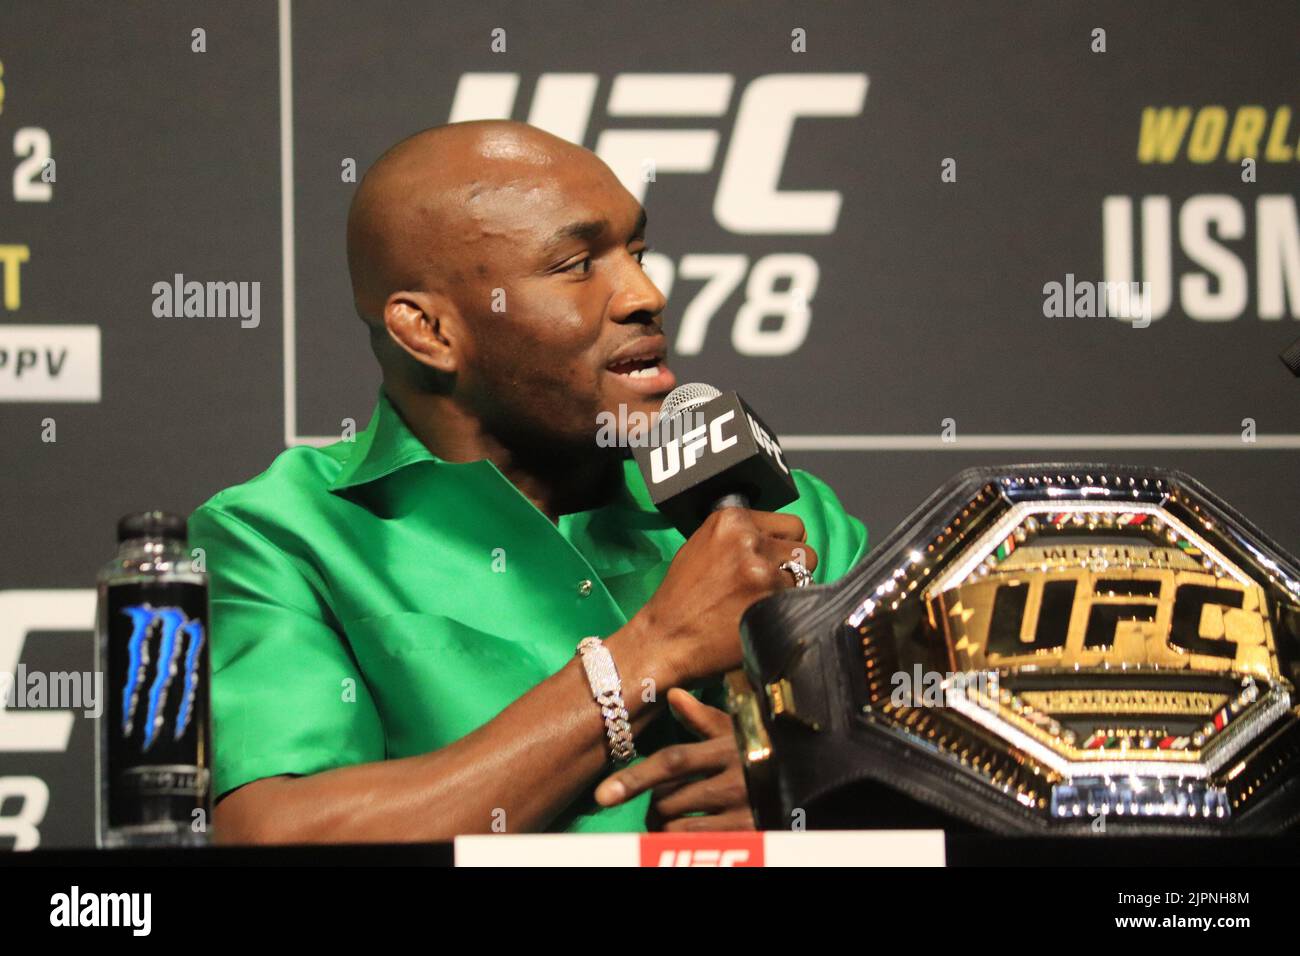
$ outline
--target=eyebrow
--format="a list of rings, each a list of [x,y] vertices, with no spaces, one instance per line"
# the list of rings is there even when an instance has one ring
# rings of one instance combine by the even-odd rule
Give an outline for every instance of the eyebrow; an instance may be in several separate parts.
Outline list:
[[[610,224],[607,219],[602,218],[571,223],[558,230],[547,243],[546,248],[550,250],[566,241],[575,240],[590,242],[598,238],[608,229]],[[644,232],[647,222],[647,212],[642,206],[636,224],[628,240],[638,237]]]

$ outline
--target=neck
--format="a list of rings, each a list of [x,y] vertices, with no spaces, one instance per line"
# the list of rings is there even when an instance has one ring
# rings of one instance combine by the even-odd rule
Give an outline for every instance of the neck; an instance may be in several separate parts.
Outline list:
[[[543,458],[513,453],[490,457],[504,475],[544,514],[555,524],[561,515],[598,508],[612,501],[623,482],[623,469],[621,459],[608,455],[575,455],[552,451]]]
[[[481,423],[444,395],[400,393],[389,391],[389,398],[412,433],[436,456],[451,463],[489,459],[515,487],[555,524],[560,515],[599,508],[612,500],[623,483],[622,457],[592,443],[576,446],[559,445],[542,449],[507,443],[484,429]]]

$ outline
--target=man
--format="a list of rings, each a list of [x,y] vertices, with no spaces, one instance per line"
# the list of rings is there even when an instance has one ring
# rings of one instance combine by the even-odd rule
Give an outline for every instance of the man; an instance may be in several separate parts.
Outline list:
[[[674,384],[659,320],[666,301],[642,270],[646,213],[606,166],[588,151],[521,123],[475,121],[428,130],[396,144],[373,165],[356,191],[348,220],[348,256],[355,301],[384,377],[374,417],[355,441],[285,451],[263,475],[214,496],[190,517],[191,544],[206,549],[211,591],[216,834],[228,842],[433,841],[468,832],[645,829],[752,828],[729,718],[686,690],[716,691],[719,676],[740,664],[739,618],[751,603],[795,582],[785,563],[800,559],[819,583],[839,577],[864,554],[866,532],[819,479],[796,470],[800,500],[776,514],[737,509],[716,513],[686,542],[654,509],[634,463],[596,439],[601,412],[651,415]],[[613,658],[640,760],[613,774],[607,726],[575,647],[589,635]],[[701,741],[685,742],[665,703]]]

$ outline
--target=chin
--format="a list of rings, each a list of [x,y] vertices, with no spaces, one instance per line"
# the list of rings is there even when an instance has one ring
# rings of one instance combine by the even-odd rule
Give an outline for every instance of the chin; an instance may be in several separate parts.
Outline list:
[[[662,401],[662,396],[651,398],[638,396],[624,401],[605,402],[605,407],[596,415],[595,443],[603,448],[615,446],[622,448],[628,445],[629,436],[635,435],[639,430],[644,436],[655,423]]]

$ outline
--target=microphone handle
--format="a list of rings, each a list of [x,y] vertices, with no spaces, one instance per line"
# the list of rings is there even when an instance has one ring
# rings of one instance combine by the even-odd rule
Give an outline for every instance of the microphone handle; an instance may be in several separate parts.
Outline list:
[[[715,503],[712,510],[715,511],[727,508],[735,507],[748,509],[751,505],[747,495],[739,493],[732,493],[719,498]]]

